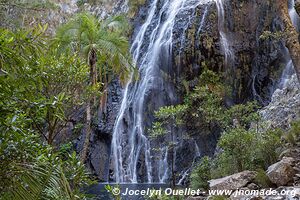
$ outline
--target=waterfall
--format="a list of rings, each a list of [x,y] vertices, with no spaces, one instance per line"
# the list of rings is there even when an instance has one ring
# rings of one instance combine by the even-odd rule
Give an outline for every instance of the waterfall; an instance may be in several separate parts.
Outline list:
[[[197,30],[197,34],[199,37],[201,30],[202,32],[203,27],[205,23],[206,18],[208,13],[208,6],[206,6],[205,9],[204,13],[201,19],[199,29]]]
[[[234,60],[234,54],[233,50],[230,45],[230,40],[229,40],[225,30],[225,16],[224,3],[223,1],[225,0],[215,0],[216,6],[217,4],[218,18],[218,25],[220,36],[222,48],[223,53],[224,51],[225,57],[225,62],[227,65],[229,61],[230,62]]]
[[[177,185],[183,185],[183,184],[185,180],[188,176],[193,168],[197,162],[198,158],[202,157],[201,156],[201,154],[199,148],[199,147],[196,141],[194,141],[195,145],[195,154],[193,160],[192,166],[186,170],[182,172],[181,173],[179,176],[180,177],[181,175],[181,177],[177,183]]]
[[[190,169],[189,169],[185,171],[182,175],[181,179],[178,181],[177,185],[182,185],[183,183],[183,182],[189,174]]]
[[[168,178],[169,169],[168,168],[168,148],[164,147],[166,148],[161,149],[161,154],[159,164],[159,181],[160,183],[164,183]]]
[[[287,62],[285,67],[281,75],[281,76],[279,84],[279,88],[283,88],[286,87],[286,84],[290,79],[295,72],[292,60],[291,59],[289,54],[287,54]],[[300,18],[295,9],[295,1],[293,0],[289,0],[289,14],[292,22],[295,28],[299,31],[300,22]],[[288,53],[288,50],[287,51]]]
[[[138,171],[144,165],[147,182],[150,183],[156,180],[163,182],[168,178],[167,148],[160,151],[161,157],[158,162],[154,162],[151,152],[151,146],[150,141],[147,136],[148,121],[152,121],[150,112],[157,108],[166,104],[166,100],[170,104],[175,103],[177,99],[172,87],[163,77],[172,77],[172,53],[173,33],[176,16],[180,13],[195,10],[198,5],[210,2],[210,0],[152,0],[150,3],[147,18],[136,34],[132,43],[131,52],[134,60],[139,69],[140,77],[138,81],[134,81],[132,77],[130,82],[126,86],[123,93],[123,97],[120,109],[114,125],[112,141],[112,156],[111,161],[114,168],[114,178],[117,183],[129,182],[136,183],[139,181]],[[147,104],[150,97],[151,99],[151,105]],[[155,175],[154,169],[158,169]]]
[[[293,74],[295,74],[294,67],[291,59],[290,59],[284,69],[282,73],[279,85],[279,89],[280,87],[281,89],[285,87],[286,87],[287,82],[291,79]]]
[[[289,14],[291,18],[291,20],[294,26],[296,27],[297,31],[299,31],[300,22],[300,18],[296,11],[295,6],[295,1],[293,0],[289,0]]]
[[[199,147],[196,141],[195,142],[195,151],[196,149],[195,154],[195,158],[202,156],[201,155],[199,148]]]

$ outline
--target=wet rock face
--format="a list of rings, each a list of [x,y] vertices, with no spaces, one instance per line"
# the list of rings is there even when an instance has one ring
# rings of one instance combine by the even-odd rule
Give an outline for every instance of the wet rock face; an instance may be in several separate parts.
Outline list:
[[[220,36],[218,22],[218,16],[216,4],[212,1],[205,4],[201,4],[194,9],[188,10],[177,14],[173,30],[172,61],[172,68],[163,68],[163,64],[170,62],[161,57],[162,73],[169,75],[163,78],[168,79],[169,87],[175,90],[180,103],[185,92],[181,90],[180,81],[187,80],[191,89],[196,81],[202,70],[204,65],[213,70],[219,73],[226,73],[230,74],[229,79],[224,81],[232,87],[231,104],[244,102],[250,100],[257,99],[261,104],[265,104],[269,102],[272,94],[282,70],[286,63],[286,50],[282,41],[262,40],[260,38],[264,31],[279,31],[283,29],[282,23],[268,1],[260,0],[248,1],[230,0],[226,0],[224,5],[225,13],[225,31],[234,54],[234,59],[226,63],[220,40]],[[195,122],[191,121],[184,131],[191,135],[193,140],[198,144],[201,155],[212,155],[214,151],[217,140],[220,130],[216,127],[197,127]],[[146,106],[145,118],[148,119],[146,126],[150,127],[153,117],[153,111],[161,105],[166,105],[173,102],[168,99],[158,100],[157,96],[165,96],[158,83],[157,87],[146,92],[145,102]],[[136,18],[133,22],[135,29],[133,35],[138,31],[145,20],[147,16],[149,5],[151,1],[147,1],[146,5],[140,8],[139,12]],[[138,167],[139,181],[146,181],[145,175],[146,169],[144,165],[144,156],[140,155],[138,163]],[[192,160],[187,156],[178,156],[176,159],[177,172],[187,171],[188,167],[180,164]],[[111,118],[105,123],[103,123],[101,130],[107,132],[111,132],[110,124],[113,124],[115,118]],[[190,152],[190,154],[195,154],[195,150],[182,148],[178,148],[177,155],[184,155],[184,152]],[[124,125],[130,126],[130,118],[132,111],[129,107],[128,116],[124,118]],[[147,45],[141,47],[141,52],[146,51]],[[152,34],[150,28],[146,33],[146,35]],[[153,147],[159,146],[159,144],[152,143]],[[159,1],[158,6],[161,6],[163,1]]]
[[[92,145],[90,151],[90,166],[94,171],[100,180],[107,181],[109,180],[110,159],[111,149],[111,141],[115,118],[116,118],[120,106],[122,94],[122,88],[119,83],[119,82],[115,80],[110,84],[109,88],[107,104],[107,109],[102,113],[98,113],[97,119],[95,122],[95,130],[92,136],[93,140],[95,140],[91,142]]]
[[[222,47],[218,23],[218,14],[216,4],[212,1],[204,5],[200,5],[194,10],[179,13],[176,17],[175,27],[173,31],[173,72],[178,85],[181,85],[180,81],[187,80],[191,90],[194,86],[204,66],[219,73],[225,73],[225,84],[232,86],[232,94],[229,100],[229,104],[240,103],[251,100],[256,100],[263,105],[268,104],[274,91],[278,84],[278,80],[284,67],[287,63],[287,52],[282,41],[264,40],[260,38],[264,31],[269,31],[274,32],[283,30],[283,25],[276,12],[272,9],[272,5],[268,1],[260,0],[249,1],[231,0],[226,0],[224,4],[225,15],[224,28],[229,44],[233,51],[234,57],[230,61],[226,63],[224,54]],[[198,123],[191,119],[186,125],[186,133],[196,140],[199,145],[201,155],[211,155],[214,151],[220,131],[217,126],[207,127],[203,127]],[[185,91],[180,90],[179,86],[177,92],[179,98],[184,96]],[[183,162],[187,161],[184,159],[178,159],[178,166]],[[183,153],[179,151],[178,154]]]
[[[118,81],[114,80],[110,85],[108,94],[107,107],[106,111],[100,113],[95,107],[94,112],[94,120],[92,125],[93,129],[93,132],[90,139],[90,146],[87,161],[86,163],[91,172],[101,181],[105,182],[109,180],[110,165],[111,143],[112,133],[115,119],[117,115],[119,109],[122,96],[122,88]],[[83,130],[81,136],[75,141],[74,141],[77,152],[81,152],[83,145],[85,137],[85,131]]]
[[[226,63],[220,40],[220,36],[218,24],[218,16],[216,4],[212,1],[202,5],[197,6],[194,10],[178,13],[173,30],[173,36],[171,68],[164,68],[162,64],[171,62],[162,56],[161,65],[161,71],[169,76],[163,77],[168,80],[168,88],[175,91],[180,103],[185,92],[179,82],[186,79],[192,89],[205,64],[205,66],[219,73],[227,73],[229,78],[224,81],[232,87],[232,93],[230,104],[239,103],[255,99],[262,104],[267,104],[270,100],[282,70],[287,63],[286,56],[287,52],[282,41],[262,40],[260,38],[264,31],[279,31],[283,29],[282,23],[268,1],[262,0],[245,1],[235,0],[226,0],[224,5],[225,11],[225,32],[234,53],[234,59]],[[115,120],[121,100],[120,86],[116,84],[110,91],[114,93],[108,103],[108,110],[100,116],[101,120],[95,124],[95,131],[89,157],[90,168],[94,170],[101,180],[107,180],[109,168],[107,163],[111,140],[111,136]],[[191,135],[191,141],[182,144],[198,144],[201,155],[213,155],[220,130],[216,127],[199,127],[192,120],[183,131]],[[153,111],[161,105],[165,105],[175,102],[165,97],[168,91],[162,91],[159,85],[155,88],[146,92],[145,102],[146,106],[145,119],[148,119],[146,126],[150,127],[153,117]],[[195,147],[189,145],[189,148],[179,147],[176,153],[176,171],[180,174],[191,166],[191,159],[195,154]],[[147,16],[150,0],[142,7],[133,23],[135,30],[133,36],[137,32]],[[137,168],[140,182],[146,181],[146,168],[144,164],[144,155],[140,155]],[[128,110],[128,116],[124,118],[124,126],[130,126],[130,117],[133,111],[131,106]],[[101,17],[102,10],[85,5]],[[141,46],[141,52],[145,51],[148,46]],[[192,157],[178,155],[185,155],[187,151]],[[145,35],[149,35],[151,30],[147,31]],[[150,145],[159,146],[159,143]],[[181,163],[188,163],[187,166]],[[161,1],[158,6],[162,5]]]
[[[242,102],[246,100],[251,100],[255,99],[264,105],[268,103],[275,87],[276,87],[276,83],[286,62],[286,51],[283,43],[270,40],[262,40],[260,37],[264,31],[269,31],[274,32],[283,30],[283,25],[277,14],[272,9],[271,5],[266,1],[261,0],[251,1],[239,1],[235,0],[228,4],[229,13],[228,20],[232,19],[231,24],[229,21],[229,32],[233,42],[235,57],[234,64],[233,89],[234,87],[233,99],[237,102]]]
[[[226,0],[224,5],[225,13],[225,33],[227,36],[230,47],[233,49],[234,57],[229,63],[225,63],[224,56],[220,42],[220,36],[218,28],[218,17],[215,4],[211,3],[208,7],[209,10],[202,28],[199,30],[200,22],[191,23],[184,33],[186,39],[183,47],[180,47],[180,41],[175,41],[174,48],[174,59],[176,64],[176,68],[179,68],[181,77],[191,81],[199,76],[204,63],[209,68],[221,73],[226,73],[230,74],[230,79],[226,80],[231,86],[233,90],[232,97],[232,103],[238,103],[255,99],[264,105],[269,102],[281,72],[286,62],[286,50],[283,43],[270,40],[261,40],[260,37],[264,31],[279,31],[284,29],[281,21],[276,13],[272,8],[268,1],[258,0],[252,1]],[[201,6],[197,11],[197,15],[203,16],[205,12],[205,7]],[[174,34],[180,36],[182,33],[180,28],[175,28]],[[180,48],[184,52],[179,52]]]

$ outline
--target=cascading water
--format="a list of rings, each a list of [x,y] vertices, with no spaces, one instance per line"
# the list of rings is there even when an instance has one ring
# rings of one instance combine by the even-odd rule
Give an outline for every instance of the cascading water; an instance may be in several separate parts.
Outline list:
[[[287,82],[289,81],[292,76],[295,72],[292,60],[291,59],[289,54],[287,54],[287,63],[282,73],[281,78],[279,84],[279,88],[281,88],[281,89],[285,87]],[[295,2],[294,0],[290,0],[289,3],[289,14],[292,22],[295,28],[299,31],[300,22],[300,18],[295,9]]]
[[[168,148],[164,148],[160,150],[162,155],[160,156],[159,167],[159,181],[160,183],[164,183],[167,180],[169,171],[168,168]]]
[[[291,59],[290,59],[284,69],[282,73],[279,85],[279,89],[280,87],[281,89],[285,87],[286,87],[287,82],[291,79],[292,75],[295,73],[293,64]]]
[[[152,158],[150,142],[147,137],[146,130],[151,120],[151,113],[155,109],[166,104],[174,104],[177,100],[173,87],[165,79],[165,77],[172,77],[172,52],[173,34],[176,16],[180,13],[184,13],[192,10],[194,15],[194,11],[198,5],[210,2],[210,0],[154,0],[150,3],[149,12],[144,23],[140,28],[133,41],[131,51],[134,60],[139,67],[140,79],[136,83],[132,78],[131,82],[126,85],[124,92],[120,110],[114,126],[112,142],[112,161],[114,168],[114,173],[115,181],[119,183],[127,182],[136,183],[139,181],[138,172],[142,167],[140,166],[145,166],[146,182],[150,183],[156,180],[163,183],[168,177],[168,152],[167,148],[161,150],[161,156],[158,162],[154,162]],[[147,103],[151,97],[151,106]],[[156,173],[154,175],[154,169],[158,169]],[[204,24],[205,16],[202,21]],[[189,21],[193,20],[190,16]]]
[[[230,41],[226,33],[225,26],[225,16],[224,3],[223,1],[225,0],[215,0],[216,6],[217,4],[218,18],[218,25],[220,36],[221,41],[222,49],[225,55],[225,63],[228,64],[228,63],[233,61],[234,59],[234,54],[233,50],[230,45]]]
[[[195,142],[195,153],[193,161],[192,166],[185,171],[181,174],[181,177],[178,182],[177,185],[183,185],[184,180],[186,179],[191,171],[193,166],[197,163],[197,159],[201,157],[201,153],[200,152],[199,147],[196,141]]]
[[[289,14],[291,18],[293,24],[296,28],[298,32],[299,30],[300,22],[300,18],[296,11],[295,6],[295,0],[289,0]]]
[[[197,32],[198,37],[199,36],[201,31],[202,31],[204,25],[208,12],[208,6],[206,6],[205,9],[204,13],[201,19],[199,28]]]

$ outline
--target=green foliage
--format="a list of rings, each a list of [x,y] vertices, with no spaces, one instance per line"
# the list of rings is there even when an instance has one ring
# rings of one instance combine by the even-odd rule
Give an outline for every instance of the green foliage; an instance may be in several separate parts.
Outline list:
[[[12,7],[16,7],[20,9],[34,10],[51,9],[57,9],[58,7],[56,4],[49,0],[22,0],[24,1],[18,0],[0,0],[0,7],[6,7],[8,6]]]
[[[75,135],[79,135],[81,130],[84,128],[84,124],[82,123],[77,123],[74,128],[73,131],[73,132]]]
[[[191,187],[195,189],[203,188],[204,189],[208,189],[209,187],[208,181],[211,180],[211,165],[212,159],[206,156],[204,157],[202,157],[202,158],[199,165],[193,169],[193,170],[190,177],[191,181]]]
[[[291,123],[291,127],[289,131],[283,135],[283,136],[287,142],[294,146],[296,145],[298,140],[299,140],[300,134],[300,121],[295,121]]]
[[[233,172],[236,171],[241,171],[247,168],[251,165],[252,160],[251,159],[251,154],[252,148],[251,148],[254,144],[254,140],[255,136],[253,131],[248,131],[242,128],[235,128],[223,134],[219,140],[218,145],[223,151],[222,153],[226,159],[228,163],[232,163],[232,167]]]
[[[161,107],[158,112],[157,110],[155,113],[155,117],[158,119],[162,121],[164,121],[164,123],[167,123],[168,119],[176,123],[174,124],[180,125],[183,123],[182,120],[182,116],[185,111],[186,111],[187,107],[186,105],[175,105],[177,106],[172,105],[170,106]]]
[[[99,22],[96,17],[88,13],[79,13],[72,18],[69,22],[60,27],[57,31],[55,42],[59,44],[60,50],[59,52],[74,52],[79,54],[85,60],[89,66],[91,62],[91,56],[94,51],[97,55],[96,60],[97,64],[97,68],[93,75],[96,77],[96,71],[99,71],[99,81],[101,85],[104,82],[112,79],[111,75],[118,75],[123,84],[128,79],[130,74],[134,69],[131,63],[131,59],[128,50],[129,49],[127,37],[125,36],[128,29],[128,24],[126,19],[122,16],[117,16],[109,18],[107,20]]]
[[[219,122],[223,121],[225,117],[224,114],[224,100],[225,94],[227,90],[221,80],[220,76],[219,76],[211,70],[205,69],[200,76],[198,83],[200,83],[196,87],[185,99],[185,104],[187,107],[186,113],[188,114],[189,121],[201,121],[203,126],[208,126],[214,122]]]
[[[111,185],[106,185],[104,186],[107,192],[109,192],[112,197],[116,200],[121,200],[121,192],[120,192],[121,190],[120,185],[113,186]]]
[[[298,120],[299,121],[295,121],[291,123],[291,128],[289,132],[295,136],[297,139],[300,135],[300,121]]]
[[[153,122],[152,127],[153,128],[149,130],[150,133],[150,137],[154,139],[156,138],[163,137],[167,134],[167,132],[165,128],[163,127],[163,123],[161,122],[155,121],[157,122]]]
[[[176,143],[175,133],[176,129],[177,128],[178,128],[182,125],[183,121],[182,122],[182,117],[188,107],[185,105],[178,105],[174,106],[172,105],[170,106],[161,107],[158,111],[155,112],[156,121],[153,122],[153,124],[152,129],[149,130],[150,134],[150,136],[153,140],[156,139],[162,139],[160,143],[161,147],[159,148],[163,148],[166,145],[169,150],[169,148],[174,152],[174,147]],[[175,186],[175,180],[174,161],[175,160],[172,156],[171,162],[172,180],[172,184],[174,188]],[[173,156],[175,154],[173,153],[172,153]]]
[[[262,188],[269,188],[273,186],[272,182],[271,182],[266,174],[265,170],[263,169],[259,169],[255,171],[257,171],[257,174],[255,178],[254,183],[261,187]]]
[[[257,168],[261,168],[265,169],[272,164],[278,161],[279,151],[283,146],[281,139],[282,134],[283,136],[283,131],[280,129],[269,129],[265,131],[260,133],[256,133],[256,141],[255,146],[252,147],[253,150],[252,155],[254,162],[253,164],[255,164]]]
[[[28,127],[39,132],[46,140],[51,145],[58,134],[59,134],[78,107],[84,103],[88,95],[89,89],[86,84],[88,77],[88,67],[79,59],[75,55],[65,54],[57,55],[57,46],[49,46],[43,34],[46,27],[41,27],[28,31],[21,31],[14,33],[7,30],[0,31],[1,44],[0,53],[1,57],[0,61],[1,69],[5,75],[0,77],[1,89],[0,96],[2,97],[0,102],[1,110],[8,112],[23,112],[24,116],[27,120]]]
[[[211,125],[220,127],[223,133],[219,139],[218,144],[220,151],[215,158],[208,162],[207,158],[197,167],[193,171],[191,178],[191,183],[197,187],[207,187],[206,182],[209,178],[217,178],[225,176],[245,170],[254,170],[258,168],[265,168],[277,161],[277,151],[282,145],[280,139],[282,132],[281,130],[273,129],[266,130],[262,132],[258,132],[260,116],[256,111],[260,108],[256,102],[249,102],[242,104],[238,104],[231,107],[226,107],[224,103],[225,97],[230,91],[222,82],[222,78],[212,71],[205,69],[200,76],[198,85],[186,96],[185,103],[186,108],[183,112],[181,121],[188,125],[191,121],[194,128],[195,122],[201,122],[201,124],[196,124],[200,128],[210,128]]]
[[[214,177],[220,177],[232,174],[238,172],[246,170],[255,170],[260,168],[265,169],[270,165],[276,162],[278,155],[276,150],[282,146],[280,139],[281,134],[282,134],[280,130],[268,130],[265,132],[256,132],[252,129],[248,130],[241,128],[234,128],[224,133],[223,133],[218,142],[218,145],[222,150],[214,161]]]
[[[74,159],[77,154],[69,155],[73,158],[64,163],[57,155],[46,150],[47,154],[40,154],[33,162],[24,164],[16,163],[11,163],[9,172],[12,176],[10,186],[4,187],[1,199],[5,200],[14,199],[16,200],[21,199],[35,200],[36,199],[65,199],[72,200],[84,198],[84,195],[80,193],[79,188],[90,183],[91,183],[85,170],[83,165],[78,162],[78,158]]]
[[[77,56],[66,53],[57,55],[57,46],[50,46],[48,39],[44,35],[45,27],[41,26],[35,29],[14,32],[0,29],[0,66],[1,70],[0,83],[0,110],[1,114],[0,123],[0,193],[1,199],[83,199],[84,197],[78,189],[90,183],[90,179],[83,165],[78,160],[75,153],[69,154],[67,147],[59,153],[55,153],[53,148],[44,142],[51,144],[64,127],[75,110],[82,105],[88,95],[85,91],[89,90],[86,83],[88,78],[88,68]]]
[[[155,113],[156,120],[157,121],[153,122],[152,129],[148,130],[150,131],[150,136],[154,139],[156,138],[165,136],[170,133],[173,134],[175,128],[179,127],[183,122],[182,118],[188,106],[184,105],[173,105],[169,106],[162,107],[157,111]]]
[[[68,153],[62,160],[61,164],[63,171],[70,186],[73,191],[73,193],[79,194],[82,192],[79,190],[89,185],[97,183],[97,182],[92,180],[90,177],[91,176],[87,171],[87,170],[83,164],[83,163],[78,160],[80,160],[75,151],[71,152],[73,153]]]
[[[225,115],[224,119],[223,124],[224,129],[226,129],[239,126],[240,127],[248,128],[251,123],[258,122],[260,118],[259,113],[255,112],[259,109],[259,105],[255,101],[253,102],[248,102],[244,104],[238,104],[231,107],[225,111]]]
[[[71,121],[78,110],[100,90],[104,91],[110,79],[117,73],[122,81],[129,77],[133,67],[130,62],[126,34],[126,21],[122,16],[113,17],[100,23],[96,18],[88,14],[78,14],[68,23],[59,30],[56,38],[52,40],[44,34],[48,26],[39,26],[30,30],[22,30],[13,32],[5,29],[0,29],[0,111],[1,115],[0,122],[0,193],[1,199],[86,199],[80,189],[92,183],[90,176],[72,148],[71,144],[61,145],[59,149],[56,139],[65,129],[69,121]],[[93,51],[97,53],[97,69],[101,71],[98,82],[90,85],[90,63]],[[75,128],[78,133],[83,126],[79,122]]]

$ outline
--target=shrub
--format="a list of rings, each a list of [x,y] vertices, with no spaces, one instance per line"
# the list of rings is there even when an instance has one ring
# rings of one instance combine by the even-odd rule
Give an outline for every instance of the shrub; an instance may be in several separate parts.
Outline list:
[[[207,189],[209,188],[209,186],[208,182],[211,178],[211,172],[210,174],[211,166],[211,158],[210,158],[206,156],[202,158],[199,165],[193,169],[193,170],[190,177],[191,181],[191,187],[195,189],[201,189],[199,188]]]
[[[300,135],[300,120],[292,122],[290,131],[288,132],[292,133],[297,139]]]
[[[264,132],[260,133],[256,133],[256,142],[254,146],[253,145],[254,150],[252,154],[253,164],[254,164],[258,167],[265,169],[269,166],[277,161],[279,152],[277,151],[283,146],[281,141],[280,138],[283,133],[281,129],[269,129]]]
[[[234,128],[236,129],[231,129],[231,130],[224,133],[219,140],[218,145],[223,151],[222,154],[226,155],[227,159],[223,160],[228,163],[232,163],[232,172],[235,172],[242,171],[249,167],[251,164],[252,159],[251,158],[251,154],[252,148],[255,143],[255,135],[253,131],[248,131],[243,128]]]
[[[278,129],[272,130],[268,130],[264,132],[256,132],[253,130],[247,130],[241,127],[232,129],[226,132],[221,136],[219,140],[218,145],[221,149],[221,151],[218,155],[213,162],[213,168],[215,168],[214,172],[213,177],[220,177],[228,175],[246,170],[255,170],[258,168],[266,169],[270,165],[277,161],[278,156],[277,151],[278,148],[282,147],[282,144],[280,140],[280,136],[282,133],[282,131]]]
[[[261,187],[262,188],[268,188],[273,186],[272,182],[271,182],[266,174],[265,170],[263,169],[259,169],[255,171],[257,171],[257,174],[254,180],[254,183]]]
[[[291,123],[291,127],[289,131],[283,136],[285,140],[289,143],[294,146],[297,144],[297,140],[299,139],[300,133],[300,119],[299,121],[295,121]]]

